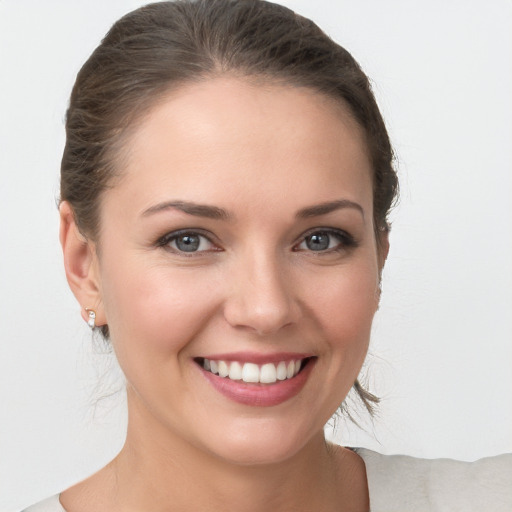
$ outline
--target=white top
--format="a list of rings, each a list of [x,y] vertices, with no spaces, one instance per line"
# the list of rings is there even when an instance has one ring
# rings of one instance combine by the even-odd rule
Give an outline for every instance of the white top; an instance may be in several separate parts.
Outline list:
[[[400,455],[387,456],[365,449],[355,450],[364,460],[366,467],[370,499],[371,512],[512,512],[512,453],[486,458],[473,462],[464,462],[448,459],[423,459]]]
[[[447,459],[423,459],[400,455],[387,456],[363,448],[354,450],[364,459],[367,473],[371,512],[512,512],[512,453],[486,458],[473,462],[463,462]],[[57,495],[26,509],[21,512],[65,512]]]

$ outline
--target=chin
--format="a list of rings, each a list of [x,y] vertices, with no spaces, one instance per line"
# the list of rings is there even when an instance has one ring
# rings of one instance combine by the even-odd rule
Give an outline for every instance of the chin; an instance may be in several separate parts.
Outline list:
[[[292,458],[302,450],[314,436],[309,433],[294,431],[289,425],[283,426],[273,425],[268,422],[257,422],[253,419],[247,422],[247,429],[242,426],[222,432],[212,432],[208,448],[211,453],[229,463],[244,466],[259,466],[281,463]],[[323,428],[318,429],[318,434],[323,440]],[[210,443],[215,440],[215,444]]]

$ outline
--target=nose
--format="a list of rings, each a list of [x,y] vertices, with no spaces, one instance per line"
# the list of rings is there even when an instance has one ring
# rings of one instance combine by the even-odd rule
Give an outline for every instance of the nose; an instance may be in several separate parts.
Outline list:
[[[261,336],[275,333],[287,326],[295,324],[300,316],[300,306],[294,291],[294,284],[289,272],[286,271],[286,265],[280,264],[275,257],[264,255],[254,255],[242,259],[229,279],[233,284],[229,289],[229,295],[225,303],[224,316],[229,324],[237,328],[243,328]]]

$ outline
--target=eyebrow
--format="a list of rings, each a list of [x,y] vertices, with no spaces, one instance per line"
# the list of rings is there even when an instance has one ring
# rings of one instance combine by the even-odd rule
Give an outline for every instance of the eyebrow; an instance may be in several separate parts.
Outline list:
[[[143,218],[156,213],[171,209],[176,209],[190,215],[218,220],[231,220],[234,216],[222,208],[214,206],[185,201],[166,201],[153,206],[145,210],[142,214]],[[350,200],[343,199],[323,203],[303,208],[297,212],[296,218],[303,219],[325,215],[340,209],[350,208],[355,209],[360,212],[364,221],[365,215],[362,206]]]
[[[365,217],[364,210],[361,205],[349,200],[343,199],[328,202],[313,206],[304,208],[298,211],[296,215],[297,218],[308,218],[325,215],[340,209],[350,208],[355,209],[360,212],[364,221]]]
[[[232,218],[232,215],[225,210],[221,208],[213,206],[194,203],[195,202],[175,201],[167,201],[153,206],[145,210],[141,215],[144,217],[163,211],[170,209],[176,209],[190,215],[209,218],[217,220],[228,220]]]

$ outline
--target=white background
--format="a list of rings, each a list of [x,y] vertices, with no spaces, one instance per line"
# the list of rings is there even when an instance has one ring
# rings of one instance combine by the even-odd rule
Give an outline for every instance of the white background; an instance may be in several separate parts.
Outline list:
[[[373,387],[384,399],[374,425],[363,419],[367,434],[341,421],[337,436],[343,443],[369,447],[387,453],[404,453],[422,457],[450,457],[469,460],[512,450],[512,3],[508,0],[353,1],[289,0],[284,3],[309,16],[355,55],[372,79],[398,155],[403,197],[393,216],[392,248],[384,276],[382,305],[376,319],[368,370]],[[90,350],[94,344],[64,279],[57,237],[58,172],[64,140],[63,118],[74,75],[112,23],[122,14],[143,3],[135,0],[40,1],[35,0],[0,0],[0,512],[14,512],[83,478],[112,458],[122,445],[125,419],[122,393],[101,399],[123,384],[115,372],[109,371],[109,356]]]

